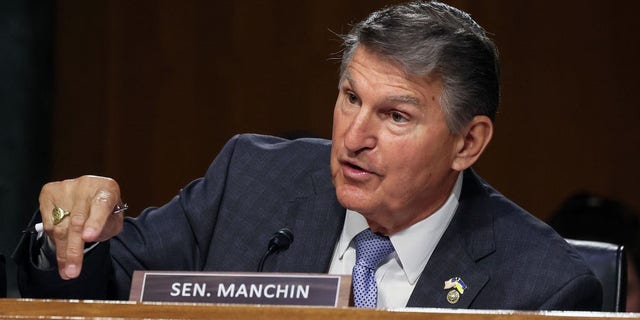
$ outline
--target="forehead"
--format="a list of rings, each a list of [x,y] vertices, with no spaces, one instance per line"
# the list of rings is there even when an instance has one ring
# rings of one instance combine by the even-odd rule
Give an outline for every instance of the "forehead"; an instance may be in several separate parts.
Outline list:
[[[432,74],[424,76],[419,76],[407,72],[403,65],[393,59],[374,52],[364,47],[358,47],[346,67],[343,73],[340,81],[341,85],[348,85],[354,87],[353,89],[363,91],[370,88],[370,92],[379,95],[397,95],[402,99],[409,100],[406,102],[425,102],[430,101],[432,97],[439,98],[442,91],[442,85],[439,77]],[[363,94],[366,92],[358,92],[357,93]]]

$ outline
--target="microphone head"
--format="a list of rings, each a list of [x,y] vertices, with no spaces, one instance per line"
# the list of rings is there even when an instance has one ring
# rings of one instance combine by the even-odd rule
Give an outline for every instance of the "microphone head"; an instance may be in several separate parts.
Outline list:
[[[269,250],[273,252],[277,252],[282,251],[288,249],[292,242],[293,242],[294,238],[293,234],[291,230],[285,227],[279,230],[274,234],[269,243]]]

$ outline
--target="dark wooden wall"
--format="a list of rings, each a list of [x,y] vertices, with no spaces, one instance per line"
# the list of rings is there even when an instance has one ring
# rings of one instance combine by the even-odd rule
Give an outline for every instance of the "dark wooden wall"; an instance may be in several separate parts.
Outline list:
[[[120,182],[125,200],[132,206],[131,215],[147,206],[164,204],[187,182],[202,175],[225,141],[236,133],[253,132],[280,135],[299,131],[330,139],[332,110],[336,95],[338,62],[332,58],[339,49],[338,33],[346,32],[351,24],[373,10],[393,1],[369,0],[177,1],[137,0],[59,1],[57,5],[55,105],[52,138],[52,175],[55,180],[89,173],[112,176]],[[640,45],[637,1],[539,0],[461,0],[448,2],[467,11],[492,34],[501,51],[503,99],[494,140],[476,168],[496,188],[541,218],[546,218],[564,198],[579,190],[587,190],[618,199],[640,208],[638,163],[640,139],[638,93]]]

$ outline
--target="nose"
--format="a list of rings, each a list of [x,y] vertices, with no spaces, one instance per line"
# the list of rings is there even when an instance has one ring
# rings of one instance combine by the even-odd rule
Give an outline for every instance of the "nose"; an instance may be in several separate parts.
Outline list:
[[[355,154],[361,153],[361,152],[374,149],[377,143],[377,124],[374,115],[363,106],[359,110],[351,119],[344,136],[344,146],[350,153]]]

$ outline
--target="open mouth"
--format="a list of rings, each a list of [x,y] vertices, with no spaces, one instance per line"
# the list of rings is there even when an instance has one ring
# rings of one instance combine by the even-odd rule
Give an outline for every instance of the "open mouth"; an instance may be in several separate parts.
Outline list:
[[[353,163],[349,162],[343,162],[343,165],[355,171],[362,173],[373,173]]]
[[[347,166],[354,169],[361,171],[367,171],[362,168],[358,166],[351,163],[346,163]]]

